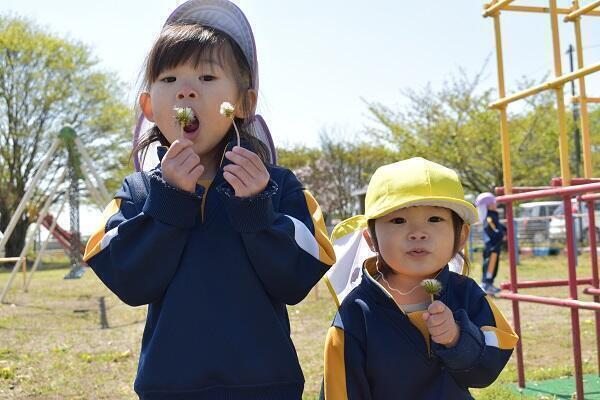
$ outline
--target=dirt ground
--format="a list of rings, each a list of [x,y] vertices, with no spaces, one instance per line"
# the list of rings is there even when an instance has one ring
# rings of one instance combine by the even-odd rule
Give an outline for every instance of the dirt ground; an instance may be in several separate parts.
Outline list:
[[[35,273],[28,294],[22,291],[23,279],[21,275],[17,276],[4,304],[0,305],[0,399],[129,399],[136,398],[132,388],[145,318],[146,307],[132,308],[120,302],[97,278],[90,269],[80,280],[63,280],[66,269],[49,269]],[[526,378],[530,380],[572,375],[573,367],[570,310],[525,302],[521,306],[522,336],[526,366]],[[314,399],[318,397],[322,373],[322,352],[325,335],[335,312],[335,305],[322,282],[302,303],[289,309],[293,337],[306,378],[305,399]],[[563,256],[523,258],[519,270],[519,280],[539,279],[566,278],[566,260]],[[582,334],[584,370],[589,373],[597,372],[597,353],[595,345],[594,314],[590,311],[580,311],[580,317]],[[485,389],[472,391],[476,399],[496,399],[525,398],[508,389],[507,384],[517,381],[515,355],[496,383]],[[566,288],[546,288],[526,291],[526,293],[558,297],[566,297]],[[109,329],[102,329],[99,310],[102,297],[106,306]],[[590,277],[589,264],[585,256],[580,256],[579,277]],[[498,299],[497,304],[512,322],[512,307],[510,301]],[[503,254],[499,281],[506,281],[508,276],[507,256]],[[478,281],[479,275],[479,260],[476,258],[471,276]],[[3,268],[0,274],[0,288],[4,287],[9,275]],[[581,300],[590,300],[589,296],[581,294]]]

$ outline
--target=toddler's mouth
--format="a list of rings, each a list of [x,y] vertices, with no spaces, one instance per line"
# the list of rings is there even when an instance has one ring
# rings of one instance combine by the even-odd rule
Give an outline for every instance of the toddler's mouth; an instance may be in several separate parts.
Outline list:
[[[424,249],[420,248],[415,248],[410,250],[406,253],[412,256],[421,256],[428,255],[430,252]]]

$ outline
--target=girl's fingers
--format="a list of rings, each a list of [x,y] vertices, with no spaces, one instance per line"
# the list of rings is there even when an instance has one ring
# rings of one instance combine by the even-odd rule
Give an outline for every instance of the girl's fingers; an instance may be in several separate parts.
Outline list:
[[[253,176],[255,176],[267,170],[266,169],[261,161],[258,167],[255,162],[252,161],[253,156],[258,157],[257,155],[247,150],[237,146],[231,151],[225,153],[226,157],[230,160],[235,164],[242,166],[247,172]]]
[[[257,169],[262,170],[266,170],[266,169],[263,162],[257,154],[251,151],[240,146],[235,146],[232,150],[233,152],[241,155],[248,159]]]
[[[196,162],[196,163],[200,161],[200,158],[196,153],[195,154],[191,148],[187,148],[182,151],[173,161],[177,167],[182,168],[191,158],[191,160]]]
[[[174,158],[182,151],[187,148],[191,147],[193,143],[189,140],[184,138],[180,138],[180,139],[175,140],[169,147],[163,159],[170,159]]]
[[[226,170],[223,174],[224,179],[233,187],[236,196],[241,197],[241,192],[242,194],[245,188],[244,184],[236,176],[231,173],[227,171]]]
[[[434,336],[432,336],[432,340],[433,340],[438,343],[443,344],[447,344],[451,343],[455,340],[457,333],[451,329],[449,329],[445,331]]]
[[[193,154],[193,155],[188,156],[186,160],[180,165],[180,169],[184,172],[188,174],[200,163],[200,159],[197,155]]]
[[[253,182],[253,178],[245,169],[238,165],[228,164],[230,165],[225,166],[224,169],[226,171],[237,177],[240,181],[244,183],[244,186],[251,186]]]
[[[194,177],[196,181],[201,177],[204,171],[204,166],[201,164],[197,164],[189,173],[190,175]]]
[[[259,172],[257,168],[249,160],[242,156],[233,152],[229,151],[224,155],[235,165],[237,165],[243,168],[250,174],[253,176],[257,175]]]
[[[431,336],[433,341],[439,344],[446,344],[451,342],[451,337],[449,333],[447,332],[446,332],[443,334],[434,336],[434,335]]]
[[[428,318],[427,323],[430,328],[440,326],[444,324],[448,321],[448,319],[445,315],[441,315],[437,314],[438,315],[432,315]]]
[[[438,314],[443,312],[446,308],[446,306],[441,301],[437,300],[436,300],[429,305],[427,311],[431,314]]]

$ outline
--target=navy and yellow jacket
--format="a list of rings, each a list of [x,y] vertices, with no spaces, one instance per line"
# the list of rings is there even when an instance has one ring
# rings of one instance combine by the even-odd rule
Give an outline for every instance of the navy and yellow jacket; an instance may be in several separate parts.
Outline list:
[[[460,329],[460,337],[456,346],[450,349],[431,341],[424,323],[418,328],[423,312],[405,314],[388,293],[363,267],[363,280],[343,301],[328,332],[325,347],[325,362],[324,385],[321,398],[327,400],[381,400],[400,399],[439,400],[472,399],[468,389],[472,387],[484,387],[490,385],[497,377],[509,359],[518,338],[499,310],[471,278],[451,272],[446,265],[436,278],[441,281],[443,288],[438,299],[450,308]],[[368,259],[365,264],[370,268]]]
[[[146,175],[149,185],[147,196],[137,196],[133,193],[144,183],[140,172],[125,178],[122,188],[105,210],[101,229],[89,239],[85,259],[101,280],[124,302],[132,306],[149,305],[134,389],[142,399],[301,399],[304,379],[291,338],[286,304],[295,304],[302,300],[335,260],[333,249],[328,239],[320,208],[312,196],[289,170],[269,164],[270,182],[263,192],[251,198],[238,198],[223,177],[221,168],[207,191],[198,185],[196,195],[171,187],[163,180],[159,166]]]
[[[485,244],[484,250],[490,252],[495,252],[499,253],[501,250],[502,241],[506,231],[506,227],[499,221],[499,215],[497,211],[493,210],[488,210],[486,218],[484,222],[483,228],[484,246]]]

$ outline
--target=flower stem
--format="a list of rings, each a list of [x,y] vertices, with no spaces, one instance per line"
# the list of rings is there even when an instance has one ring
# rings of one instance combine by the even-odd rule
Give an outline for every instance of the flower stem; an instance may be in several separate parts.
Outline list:
[[[237,145],[239,148],[240,144],[240,134],[238,130],[237,125],[234,119],[233,121],[233,125],[235,129],[236,133],[237,141]]]

